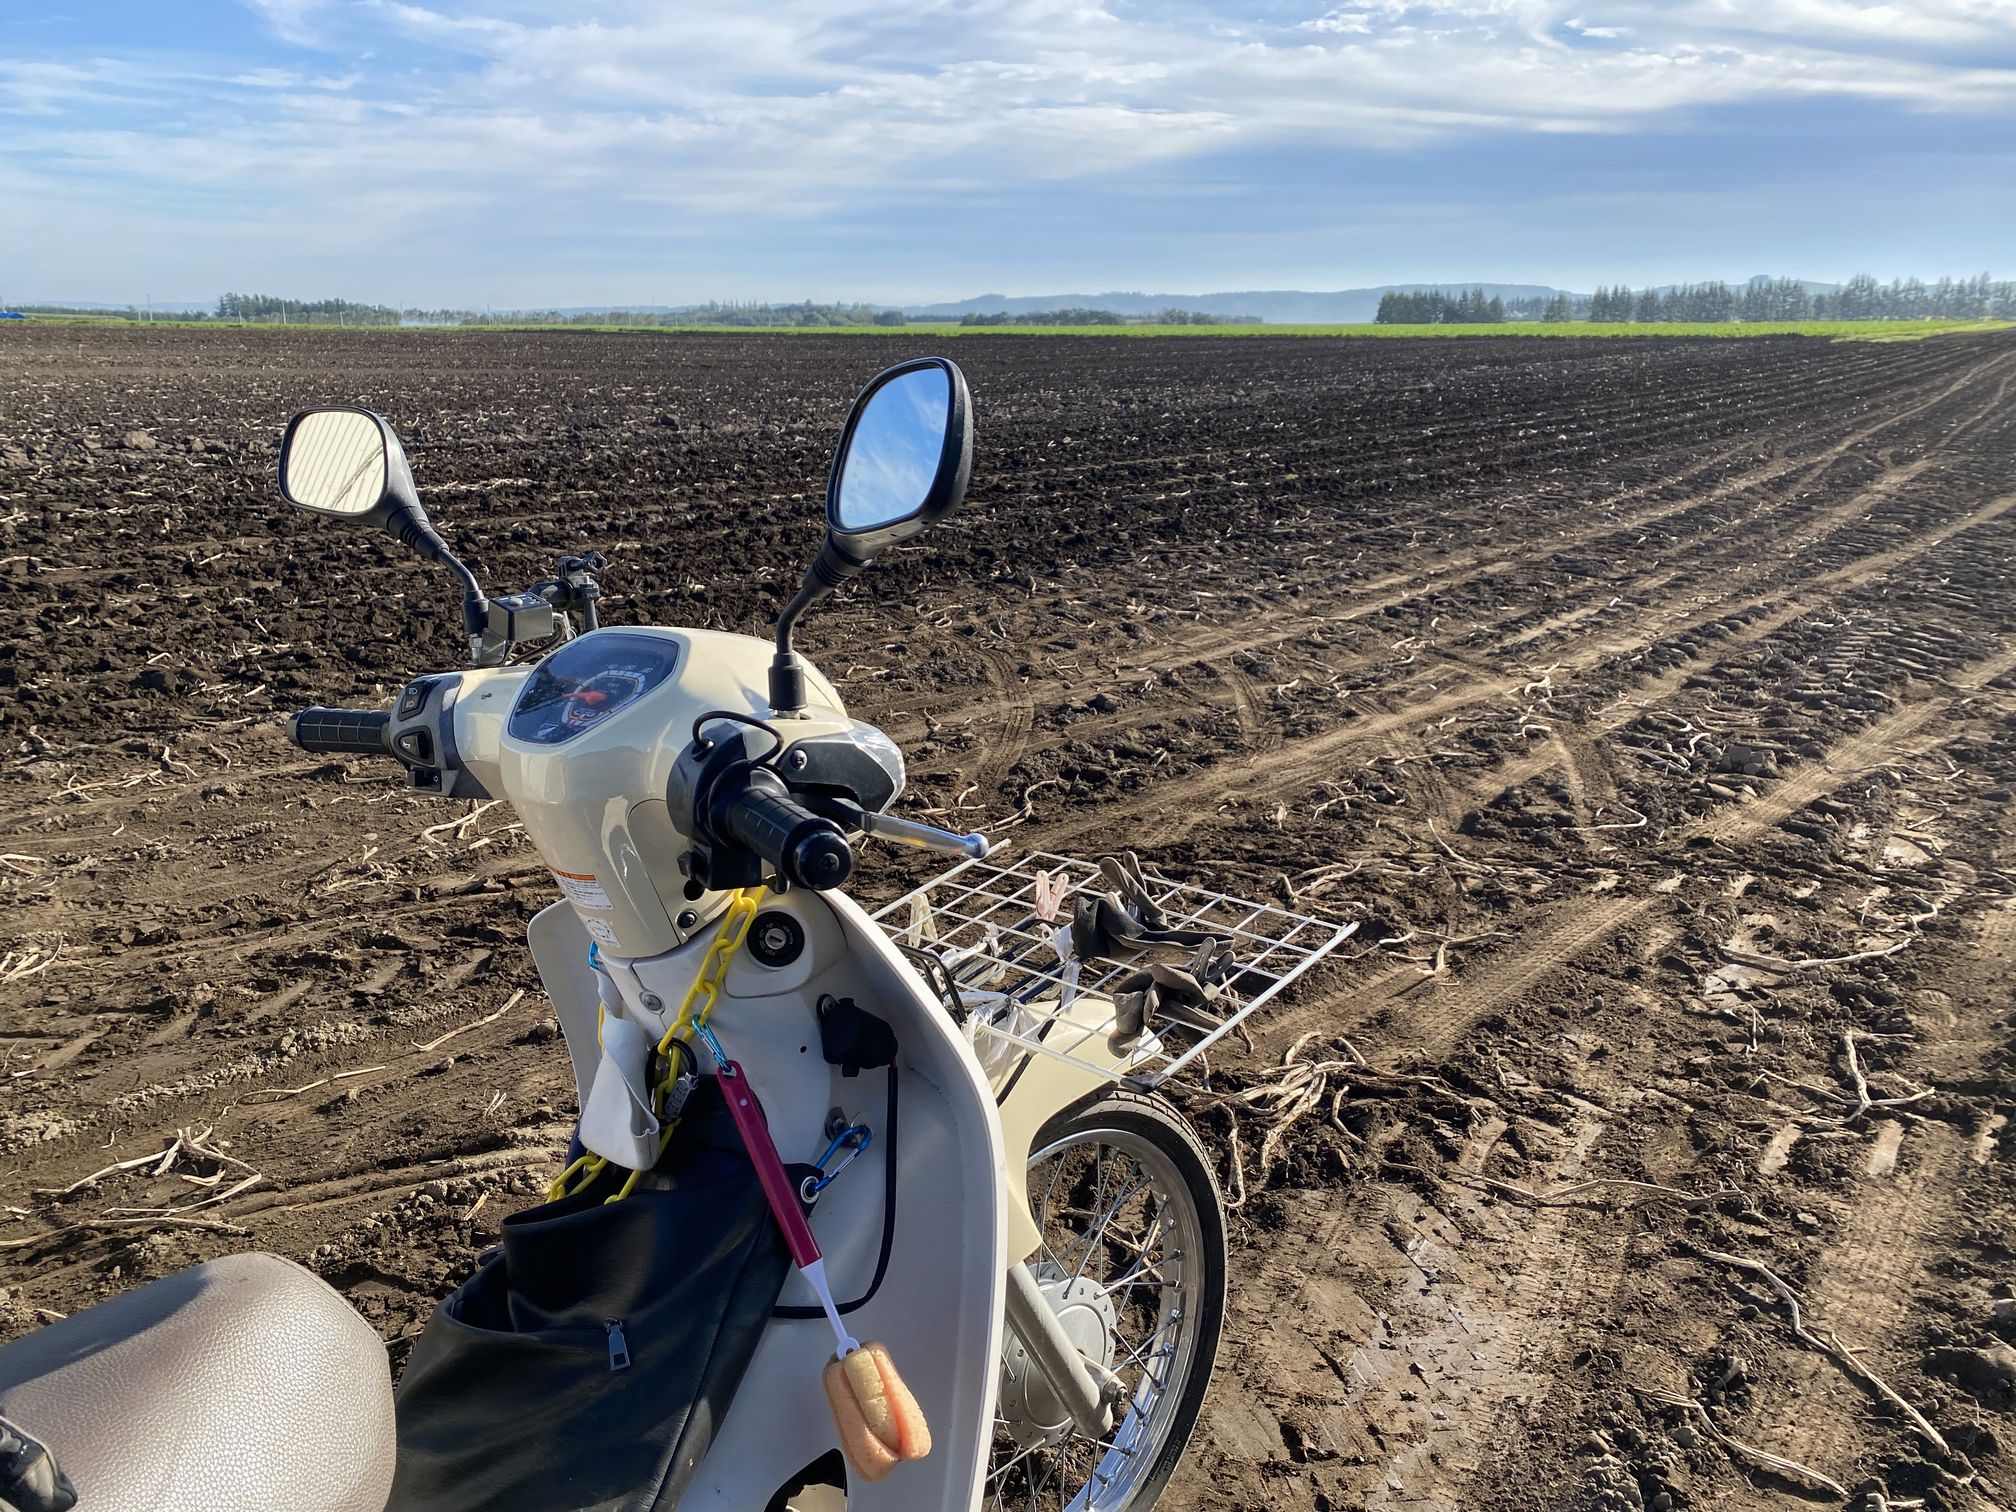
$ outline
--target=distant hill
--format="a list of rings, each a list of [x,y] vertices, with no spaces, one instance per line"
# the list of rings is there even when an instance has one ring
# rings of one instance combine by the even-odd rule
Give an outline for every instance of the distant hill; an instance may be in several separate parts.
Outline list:
[[[1322,292],[1272,290],[1194,294],[1122,292],[1082,293],[1014,297],[990,294],[955,302],[902,307],[912,319],[957,319],[968,314],[1018,314],[1068,308],[1097,308],[1129,315],[1148,315],[1170,307],[1216,315],[1252,315],[1272,324],[1356,324],[1373,322],[1381,296],[1390,292],[1462,291],[1481,287],[1487,298],[1547,300],[1562,292],[1550,286],[1458,281],[1390,285]]]

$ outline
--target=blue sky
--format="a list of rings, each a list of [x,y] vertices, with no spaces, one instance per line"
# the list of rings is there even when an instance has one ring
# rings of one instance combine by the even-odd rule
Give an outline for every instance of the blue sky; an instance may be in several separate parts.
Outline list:
[[[1457,0],[1419,5],[1390,0],[716,0],[0,0],[0,299],[207,299],[226,289],[431,305],[679,303],[710,298],[922,300],[974,294],[1350,287],[1394,281],[1499,280],[1577,286],[1784,273],[1816,278],[2016,271],[2016,0]]]

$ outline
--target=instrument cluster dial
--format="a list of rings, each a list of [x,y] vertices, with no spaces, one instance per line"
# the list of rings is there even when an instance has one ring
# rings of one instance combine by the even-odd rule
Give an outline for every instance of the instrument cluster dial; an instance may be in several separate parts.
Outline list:
[[[677,668],[679,644],[665,638],[603,630],[584,637],[554,652],[539,665],[523,688],[506,725],[509,737],[532,744],[557,745],[595,728],[665,682]]]

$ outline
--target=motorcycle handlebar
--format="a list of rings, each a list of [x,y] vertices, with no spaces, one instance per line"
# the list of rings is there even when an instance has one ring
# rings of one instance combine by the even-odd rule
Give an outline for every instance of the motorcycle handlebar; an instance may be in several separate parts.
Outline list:
[[[853,873],[854,857],[844,832],[832,821],[814,814],[799,804],[773,772],[755,767],[724,783],[715,803],[715,832],[772,863],[787,883],[817,890],[829,890],[843,885]]]
[[[391,717],[388,711],[313,707],[298,712],[291,718],[290,735],[294,743],[303,750],[319,754],[358,755],[390,754],[389,737]]]

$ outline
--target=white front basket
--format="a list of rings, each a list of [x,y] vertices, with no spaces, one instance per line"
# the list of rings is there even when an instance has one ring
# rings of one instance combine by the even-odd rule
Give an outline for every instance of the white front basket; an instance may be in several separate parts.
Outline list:
[[[1102,1042],[1114,1027],[1109,988],[1135,968],[1134,960],[1103,958],[1065,966],[1050,942],[1050,930],[1069,923],[1077,895],[1109,890],[1096,865],[1038,851],[1004,865],[991,861],[965,861],[871,915],[895,943],[908,952],[952,1010],[970,1025],[984,1064],[1020,1049],[1057,1057],[1095,1073],[1144,1088],[1158,1085],[1221,1040],[1354,933],[1358,925],[1324,920],[1151,875],[1146,882],[1171,927],[1204,931],[1229,942],[1237,967],[1207,1012],[1212,1028],[1175,1022],[1151,1025],[1118,1075],[1106,1056],[1082,1057],[1073,1051],[1095,1037]],[[1105,1004],[1104,1021],[1091,1028],[1083,1009],[1087,997]]]

